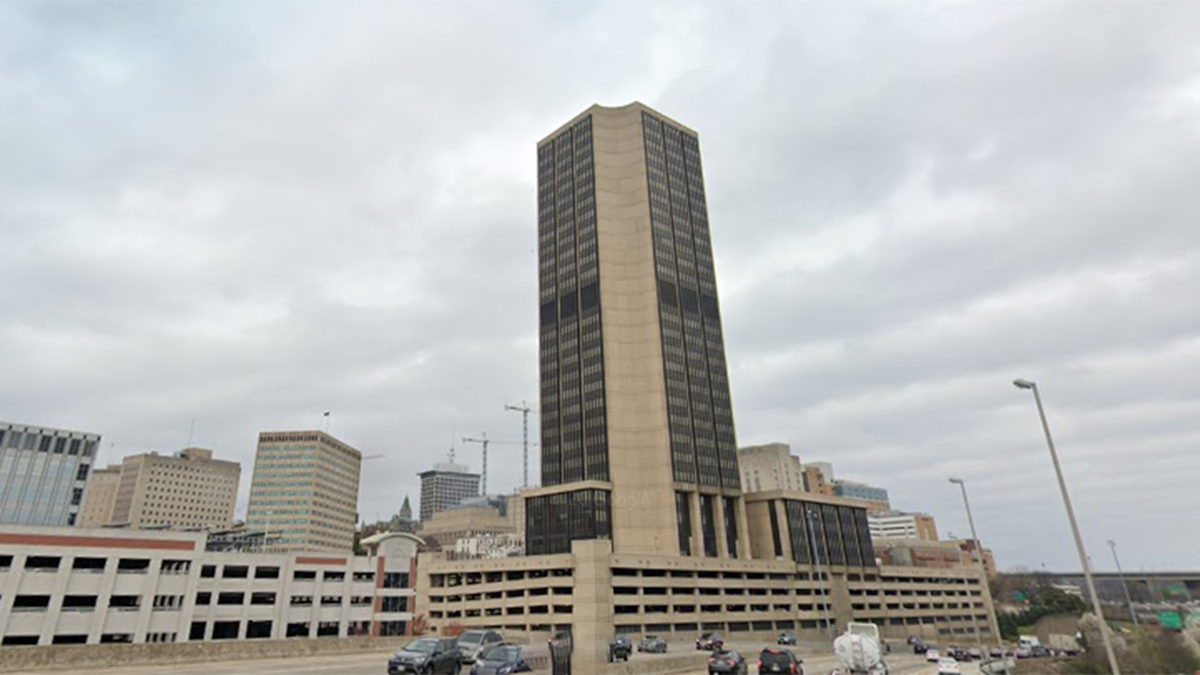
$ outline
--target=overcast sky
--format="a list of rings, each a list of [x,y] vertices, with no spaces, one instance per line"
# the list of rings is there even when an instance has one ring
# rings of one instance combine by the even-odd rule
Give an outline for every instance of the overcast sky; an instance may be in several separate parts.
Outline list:
[[[1009,384],[1018,375],[1039,381],[1089,550],[1099,569],[1113,567],[1105,540],[1116,539],[1127,569],[1200,568],[1200,7],[1199,3],[531,3],[0,3],[0,419],[103,433],[103,463],[143,450],[174,451],[191,442],[243,463],[241,515],[259,430],[323,428],[322,411],[332,411],[330,432],[379,459],[365,464],[360,508],[368,520],[393,513],[420,489],[417,476],[465,434],[520,440],[522,420],[503,405],[537,400],[535,144],[586,106],[642,101],[700,132],[739,443],[788,442],[803,461],[832,460],[838,477],[885,485],[897,508],[932,512],[943,535],[970,536],[952,474],[967,479],[978,529],[1002,567],[1079,568],[1032,397]],[[507,491],[521,485],[519,446],[493,446],[489,485]],[[458,456],[478,468],[479,447],[460,445]]]

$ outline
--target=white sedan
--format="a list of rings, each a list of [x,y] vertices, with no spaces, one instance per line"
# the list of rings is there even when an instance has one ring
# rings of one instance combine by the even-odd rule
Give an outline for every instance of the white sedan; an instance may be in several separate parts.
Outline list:
[[[938,662],[940,658],[940,653],[935,649],[928,649],[925,653],[925,657],[927,662]]]
[[[938,664],[937,675],[961,675],[960,667],[958,663],[954,658],[945,657],[938,660]]]

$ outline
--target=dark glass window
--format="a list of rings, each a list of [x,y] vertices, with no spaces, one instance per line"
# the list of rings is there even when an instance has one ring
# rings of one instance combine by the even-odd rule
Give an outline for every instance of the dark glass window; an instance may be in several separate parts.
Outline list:
[[[700,503],[702,535],[705,556],[710,557],[716,557],[718,554],[717,549],[716,528],[713,499],[711,495],[700,495]]]
[[[592,282],[582,287],[580,291],[580,302],[582,310],[585,311],[598,307],[600,300],[598,288],[598,282]]]
[[[675,496],[677,517],[678,539],[679,550],[681,556],[691,556],[691,531],[692,529],[688,495],[684,492],[677,492]]]
[[[767,506],[768,510],[772,537],[774,554],[777,558],[783,555],[781,536],[776,506],[774,502],[768,502]]]
[[[543,327],[551,326],[556,323],[558,314],[557,310],[558,304],[556,300],[552,300],[542,303],[540,314],[540,325]]]
[[[735,505],[735,500],[726,496],[723,500],[724,523],[725,527],[726,545],[729,557],[737,557],[738,553],[737,541],[738,535]]]
[[[590,489],[531,498],[526,505],[526,547],[529,555],[538,555],[570,552],[571,542],[577,539],[611,539],[611,511],[607,491]]]

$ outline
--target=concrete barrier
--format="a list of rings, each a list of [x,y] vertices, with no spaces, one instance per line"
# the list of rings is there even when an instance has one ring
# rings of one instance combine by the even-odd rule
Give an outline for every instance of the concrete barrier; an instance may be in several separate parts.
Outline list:
[[[601,673],[605,675],[638,675],[644,673],[659,673],[692,672],[706,669],[708,652],[697,652],[647,656],[642,658],[634,657],[627,661],[606,664]]]
[[[94,645],[65,645],[6,647],[0,650],[0,672],[27,670],[92,667],[97,668],[139,665],[162,665],[210,661],[222,661],[391,652],[396,651],[413,638],[409,637],[364,638],[330,638],[275,640],[240,640],[173,643],[108,644]]]

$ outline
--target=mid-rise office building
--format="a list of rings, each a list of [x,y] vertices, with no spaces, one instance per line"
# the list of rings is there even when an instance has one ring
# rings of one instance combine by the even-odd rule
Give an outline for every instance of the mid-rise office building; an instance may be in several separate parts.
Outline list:
[[[917,539],[927,541],[938,541],[938,536],[935,519],[929,514],[895,511],[873,512],[868,514],[868,523],[872,540],[891,539]]]
[[[451,461],[435,464],[433,469],[418,474],[421,481],[420,510],[420,521],[425,522],[435,514],[455,508],[468,500],[480,497],[481,474],[471,472],[467,466]]]
[[[757,492],[775,490],[805,490],[804,476],[799,458],[791,454],[790,447],[783,443],[772,443],[761,445],[738,448],[738,462],[741,473],[743,490],[747,492]]]
[[[833,493],[837,496],[869,503],[868,507],[874,510],[890,510],[890,502],[888,494],[886,489],[857,482],[838,479],[833,481]]]
[[[76,525],[94,458],[101,439],[99,434],[72,431],[21,424],[0,422],[0,523],[54,526]]]
[[[121,476],[121,465],[112,465],[105,468],[99,468],[92,471],[85,491],[77,525],[86,528],[104,527],[110,523]]]
[[[166,527],[185,529],[228,529],[232,525],[241,469],[239,463],[214,459],[211,449],[187,448],[173,455],[163,455],[153,452],[125,457],[120,465],[94,472],[92,482],[84,498],[84,526],[116,525],[135,528]]]
[[[246,520],[247,529],[267,532],[273,550],[351,551],[357,518],[357,506],[362,456],[361,452],[325,432],[317,431],[262,432],[259,437]]]
[[[411,572],[419,540],[410,534],[385,534],[363,540],[368,556],[213,552],[207,549],[207,533],[170,531],[0,526],[0,586],[6,593],[0,605],[0,641],[5,652],[23,645],[188,642],[220,640],[338,638],[409,634],[413,615],[413,583]]]

